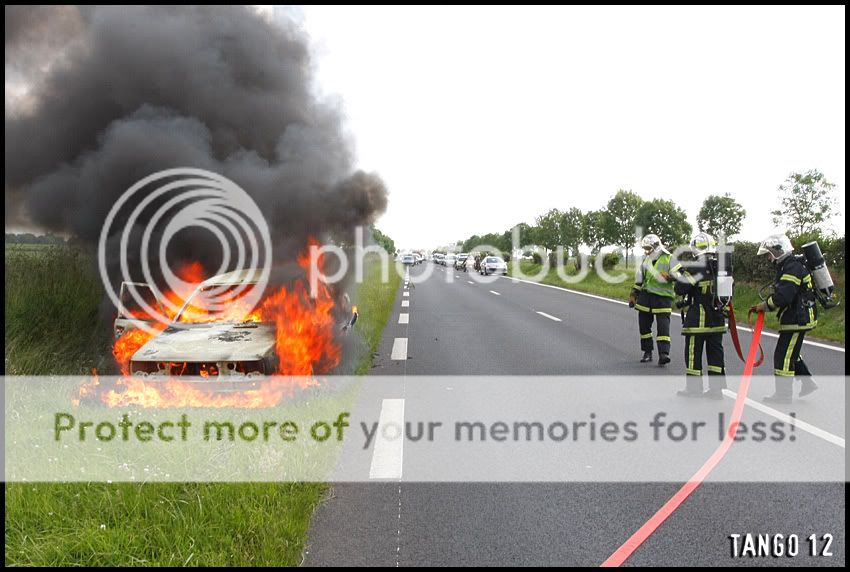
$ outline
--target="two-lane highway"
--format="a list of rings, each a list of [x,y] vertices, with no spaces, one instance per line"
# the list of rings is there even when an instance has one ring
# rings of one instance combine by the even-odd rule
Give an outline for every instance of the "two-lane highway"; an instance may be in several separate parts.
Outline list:
[[[307,565],[598,565],[652,515],[682,484],[672,482],[650,483],[429,483],[405,482],[404,477],[365,484],[336,484],[333,495],[317,510],[309,535]],[[682,346],[678,316],[673,315],[673,362],[665,367],[640,363],[636,313],[622,303],[501,277],[482,282],[472,276],[441,267],[414,267],[409,285],[400,289],[371,374],[402,376],[403,383],[375,384],[360,397],[365,406],[387,415],[408,415],[418,407],[411,399],[418,375],[604,375],[667,374],[672,376],[666,390],[675,404],[674,390],[683,382]],[[723,483],[706,483],[642,545],[627,563],[664,565],[773,564],[844,565],[844,483]],[[794,559],[758,561],[730,559],[730,533],[833,534],[832,558],[815,558],[802,554]],[[817,425],[832,441],[808,432],[811,454],[844,456],[844,386],[827,387],[787,409]],[[805,346],[804,355],[815,374],[844,375],[844,349],[816,343]],[[742,367],[726,335],[726,357],[730,387],[727,403],[730,408]],[[388,476],[426,461],[408,453],[379,467]],[[768,407],[766,412],[748,406],[745,415],[770,421],[783,413]],[[756,374],[768,375],[775,337],[762,339],[767,361]],[[733,448],[726,462],[751,463]],[[758,400],[770,387],[754,386],[749,395]],[[425,281],[416,280],[428,271],[433,275]],[[456,405],[478,408],[484,402]],[[751,335],[741,332],[746,346]]]

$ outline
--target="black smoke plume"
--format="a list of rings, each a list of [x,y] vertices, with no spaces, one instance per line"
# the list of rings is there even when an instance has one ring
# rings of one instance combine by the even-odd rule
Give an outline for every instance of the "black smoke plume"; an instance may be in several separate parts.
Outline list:
[[[155,172],[174,167],[198,167],[219,173],[238,183],[259,205],[271,228],[276,261],[290,262],[311,236],[324,240],[350,241],[355,226],[371,224],[386,208],[387,192],[378,176],[355,171],[352,145],[345,132],[339,107],[314,96],[313,68],[307,35],[294,23],[281,18],[269,19],[246,7],[121,6],[117,7],[6,7],[6,56],[5,177],[7,226],[21,223],[74,236],[84,243],[97,243],[105,217],[117,198],[135,182]],[[217,268],[217,254],[208,246],[213,237],[207,232],[185,232],[178,244],[169,244],[169,255],[176,259],[199,259],[206,267]]]

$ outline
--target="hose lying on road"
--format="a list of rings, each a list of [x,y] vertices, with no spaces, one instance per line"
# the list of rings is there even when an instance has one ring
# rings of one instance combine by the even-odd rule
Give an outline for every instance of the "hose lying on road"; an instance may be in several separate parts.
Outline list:
[[[707,461],[703,465],[660,509],[610,556],[602,563],[601,567],[620,567],[634,552],[697,488],[713,470],[726,454],[734,441],[742,414],[757,353],[761,349],[759,344],[764,322],[764,312],[759,312],[753,332],[753,336],[746,361],[728,429],[722,442]]]

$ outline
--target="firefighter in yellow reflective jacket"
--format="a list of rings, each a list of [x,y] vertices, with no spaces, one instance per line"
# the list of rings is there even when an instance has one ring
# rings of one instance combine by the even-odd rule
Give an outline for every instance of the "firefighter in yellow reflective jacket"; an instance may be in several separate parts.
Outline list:
[[[764,402],[783,403],[792,403],[793,377],[799,378],[802,383],[799,397],[810,394],[818,388],[801,356],[801,349],[806,332],[816,328],[818,314],[811,274],[802,261],[793,254],[793,247],[788,237],[781,233],[765,238],[756,254],[769,256],[776,269],[776,276],[773,286],[773,292],[765,301],[751,307],[751,311],[771,311],[778,310],[777,315],[779,319],[779,337],[774,353],[775,392],[772,396],[765,397]]]
[[[676,306],[682,308],[682,332],[685,337],[685,348],[684,352],[686,377],[686,387],[677,394],[684,397],[705,397],[718,400],[723,400],[722,390],[726,387],[723,342],[723,335],[726,331],[724,308],[729,300],[721,300],[717,294],[716,280],[718,274],[716,241],[711,235],[701,232],[694,236],[690,245],[692,253],[696,256],[696,261],[685,270],[680,263],[674,266],[670,273],[676,278],[675,292],[683,298]],[[709,381],[709,390],[703,393],[702,358],[705,349]]]
[[[673,280],[670,276],[671,255],[663,246],[659,237],[653,234],[647,234],[641,241],[645,256],[638,270],[633,288],[630,296],[629,305],[639,311],[640,346],[643,352],[641,362],[652,361],[653,342],[652,337],[652,326],[654,320],[657,324],[657,333],[656,338],[659,354],[658,365],[664,365],[670,362],[670,322],[674,292]]]

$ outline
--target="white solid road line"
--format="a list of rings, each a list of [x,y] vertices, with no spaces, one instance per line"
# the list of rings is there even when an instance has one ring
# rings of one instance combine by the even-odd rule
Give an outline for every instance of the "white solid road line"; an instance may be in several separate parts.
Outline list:
[[[615,303],[628,306],[627,302],[587,293],[562,287],[525,280],[520,279],[508,276],[499,276],[499,278],[505,278],[514,281],[560,290],[567,292],[592,298]]]
[[[628,303],[623,301],[578,291],[562,287],[525,280],[520,279],[508,276],[499,276],[499,278],[504,278],[515,282],[519,282],[555,289],[574,294],[622,305],[628,305]],[[808,340],[804,340],[804,345],[808,345],[838,352],[845,353],[845,348],[840,347]],[[767,337],[778,338],[778,334],[771,332],[764,332],[763,330],[762,335]],[[737,329],[743,331],[752,332],[753,329],[738,325]]]
[[[408,324],[409,322],[409,314],[407,313],[403,313],[399,315],[399,319],[398,323],[401,324]]]
[[[799,419],[795,418],[763,404],[748,397],[744,400],[747,405],[755,409],[778,419],[786,423],[792,424],[797,428],[807,432],[842,448],[845,448],[845,439],[837,436]],[[737,393],[725,388],[722,393],[733,400],[737,399]]]
[[[488,291],[492,294],[499,296],[501,295],[500,293],[492,290]]]
[[[370,479],[398,479],[402,478],[404,430],[404,399],[383,399],[378,427],[375,436],[375,441],[369,475]]]
[[[404,307],[409,307],[410,303],[409,300],[404,300],[401,302],[401,306]]]
[[[406,360],[408,356],[407,355],[408,338],[395,338],[394,341],[391,353],[391,360]]]
[[[410,292],[403,292],[403,297],[409,297]]]
[[[554,321],[560,322],[563,321],[559,318],[550,315],[540,311],[536,311],[536,313],[542,316]]]
[[[845,353],[845,348],[839,347],[817,342],[812,341],[808,340],[803,340],[803,344],[844,353]],[[761,336],[765,336],[773,338],[779,338],[778,334],[770,332],[763,331]],[[754,331],[750,328],[738,325],[736,329],[748,332]]]

